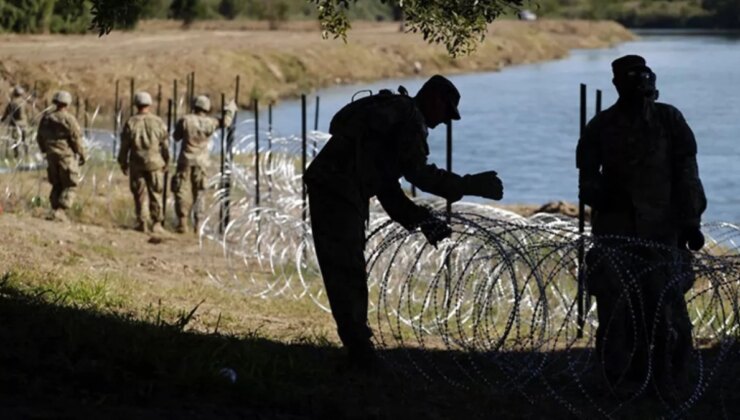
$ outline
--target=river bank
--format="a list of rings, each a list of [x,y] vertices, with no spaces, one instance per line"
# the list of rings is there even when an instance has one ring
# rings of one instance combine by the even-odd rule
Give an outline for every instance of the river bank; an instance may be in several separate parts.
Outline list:
[[[165,99],[171,95],[173,80],[180,79],[180,94],[184,94],[186,74],[196,72],[196,91],[218,97],[222,91],[232,96],[235,75],[242,76],[241,105],[248,105],[250,99],[273,100],[292,96],[326,86],[408,76],[441,73],[449,74],[499,70],[509,66],[563,58],[573,49],[607,47],[634,39],[634,35],[619,24],[611,22],[545,20],[536,22],[501,21],[493,24],[486,39],[473,55],[451,59],[442,46],[426,44],[418,34],[400,33],[396,24],[359,24],[351,31],[346,44],[339,40],[322,40],[317,30],[304,27],[271,31],[250,29],[240,30],[226,26],[222,29],[153,29],[130,32],[116,32],[104,37],[89,35],[0,35],[0,89],[5,92],[14,82],[36,87],[40,97],[49,99],[54,90],[62,88],[88,99],[92,109],[100,106],[103,113],[109,111],[113,106],[115,81],[120,79],[123,98],[127,96],[130,78],[136,78],[136,88],[155,92],[161,83]]]

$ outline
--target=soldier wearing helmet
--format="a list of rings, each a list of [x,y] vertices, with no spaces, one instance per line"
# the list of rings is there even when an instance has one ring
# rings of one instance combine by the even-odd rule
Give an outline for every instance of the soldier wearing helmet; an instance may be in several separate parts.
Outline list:
[[[438,75],[429,79],[414,97],[407,96],[405,89],[399,89],[399,96],[387,91],[352,102],[335,114],[330,125],[331,138],[311,164],[303,177],[308,187],[311,222],[317,257],[339,336],[347,351],[351,363],[361,368],[371,367],[375,360],[371,331],[367,324],[368,295],[364,257],[365,229],[370,198],[376,197],[391,218],[409,230],[419,228],[430,243],[435,244],[452,233],[445,221],[435,218],[428,209],[418,205],[408,198],[400,187],[399,180],[402,176],[422,190],[453,201],[459,200],[465,195],[474,195],[499,200],[503,194],[503,184],[494,171],[462,176],[438,168],[426,161],[429,151],[427,141],[428,129],[460,119],[458,108],[460,93],[448,79]]]
[[[72,103],[72,95],[65,91],[58,91],[53,97],[54,109],[44,114],[40,121],[37,136],[40,151],[46,155],[48,179],[52,186],[50,201],[53,212],[52,218],[63,221],[67,219],[65,211],[72,207],[74,200],[76,187],[79,180],[79,166],[84,164],[86,160],[86,155],[81,131],[78,123],[74,116],[67,111],[67,107]]]
[[[188,213],[192,210],[194,221],[193,227],[197,232],[204,208],[203,193],[206,187],[206,170],[208,166],[209,156],[208,151],[209,141],[214,132],[220,128],[230,125],[237,108],[233,100],[227,105],[224,120],[210,116],[211,106],[209,98],[205,96],[197,96],[193,102],[193,113],[186,115],[177,121],[173,137],[176,142],[183,141],[178,158],[176,173],[172,179],[171,187],[175,197],[175,209],[178,220],[176,231],[183,234],[186,230]],[[183,187],[189,179],[192,201],[190,211],[185,210],[185,194]]]
[[[24,96],[26,93],[22,86],[18,85],[13,88],[11,100],[6,107],[2,116],[2,123],[7,124],[10,134],[5,150],[6,156],[9,156],[9,152],[12,148],[14,157],[17,158],[20,156],[19,150],[22,145],[25,149],[27,155],[29,146],[26,143],[27,123],[28,119],[27,110],[27,102]]]
[[[596,245],[587,255],[587,286],[597,301],[599,323],[596,346],[608,381],[614,386],[632,381],[639,384],[650,382],[664,399],[678,398],[688,385],[689,361],[692,349],[691,325],[683,295],[694,283],[690,267],[691,250],[696,251],[703,247],[704,238],[700,228],[701,217],[706,207],[706,200],[696,162],[697,144],[693,133],[679,110],[670,105],[657,102],[656,76],[642,56],[628,55],[613,61],[614,84],[620,96],[617,102],[590,121],[577,147],[577,163],[580,170],[580,197],[592,210],[592,226]]]
[[[151,95],[146,92],[137,92],[134,97],[134,102],[138,112],[129,118],[124,125],[121,135],[121,145],[118,156],[118,162],[124,174],[129,175],[129,184],[134,200],[137,223],[135,229],[142,232],[153,231],[160,234],[163,230],[162,225],[163,220],[162,195],[163,188],[164,170],[169,160],[169,137],[166,126],[162,119],[149,112],[152,101]]]

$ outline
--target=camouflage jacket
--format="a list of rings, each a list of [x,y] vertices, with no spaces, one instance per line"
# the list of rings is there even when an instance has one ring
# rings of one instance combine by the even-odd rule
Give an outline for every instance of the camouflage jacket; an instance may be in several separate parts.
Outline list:
[[[209,152],[209,140],[216,130],[222,127],[222,121],[216,118],[202,114],[190,114],[180,118],[176,124],[173,137],[175,141],[183,141],[178,158],[178,168],[190,166],[197,166],[203,168],[208,168]],[[229,126],[233,118],[233,113],[227,112],[223,126]]]
[[[706,208],[706,200],[696,161],[697,146],[694,135],[679,110],[669,104],[657,103],[650,107],[644,117],[631,115],[619,102],[595,117],[588,125],[577,147],[577,164],[581,171],[580,198],[594,209],[593,222],[594,233],[603,234],[636,235],[647,238],[657,238],[676,233],[684,228],[699,226],[702,214]]]
[[[169,157],[169,142],[167,128],[162,119],[155,115],[148,113],[134,115],[125,122],[121,136],[121,145],[118,157],[118,162],[122,167],[135,166],[150,171],[160,170],[165,167]]]
[[[85,151],[82,139],[82,134],[79,125],[74,116],[67,112],[65,108],[61,110],[54,110],[44,114],[39,124],[37,136],[37,141],[42,153],[59,157],[85,156]]]
[[[24,98],[16,97],[11,100],[6,107],[2,117],[2,122],[17,127],[25,127],[27,124],[27,106]]]
[[[326,189],[351,201],[367,218],[369,198],[376,196],[390,217],[407,228],[419,223],[428,213],[408,199],[399,184],[399,178],[403,177],[422,190],[455,201],[462,199],[462,178],[458,175],[438,168],[427,162],[429,151],[427,141],[428,131],[422,114],[410,96],[382,93],[349,103],[333,117],[330,127],[331,138],[308,168],[304,177],[309,189],[313,186]]]

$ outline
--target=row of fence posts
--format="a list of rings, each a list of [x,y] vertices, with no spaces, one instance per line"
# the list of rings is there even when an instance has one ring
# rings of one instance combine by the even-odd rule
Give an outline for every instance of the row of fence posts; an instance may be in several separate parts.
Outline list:
[[[579,195],[578,226],[579,238],[577,254],[578,264],[577,315],[577,338],[582,338],[585,321],[586,312],[590,306],[590,296],[586,292],[585,250],[585,204],[580,197],[580,187],[582,180],[582,175],[581,168],[577,165],[579,172]],[[580,84],[580,103],[579,134],[581,138],[584,136],[586,127],[588,120],[588,112],[587,103],[588,89],[586,84]],[[596,90],[595,109],[595,114],[602,112],[602,90]]]

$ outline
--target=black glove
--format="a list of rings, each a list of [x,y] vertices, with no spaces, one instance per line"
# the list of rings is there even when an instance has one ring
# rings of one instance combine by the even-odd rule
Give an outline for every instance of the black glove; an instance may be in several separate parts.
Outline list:
[[[80,154],[78,157],[78,162],[80,166],[83,166],[86,162],[87,159],[86,159],[85,155]]]
[[[698,251],[704,246],[705,242],[704,236],[701,231],[698,227],[691,227],[683,230],[679,236],[679,247],[683,249],[687,248],[693,251]]]
[[[503,186],[502,182],[498,177],[496,171],[488,171],[475,174],[465,175],[463,178],[463,195],[472,195],[497,200],[503,199]]]
[[[451,227],[444,221],[436,217],[432,216],[425,220],[420,224],[420,228],[427,240],[431,245],[436,247],[439,241],[450,237],[452,233]]]

